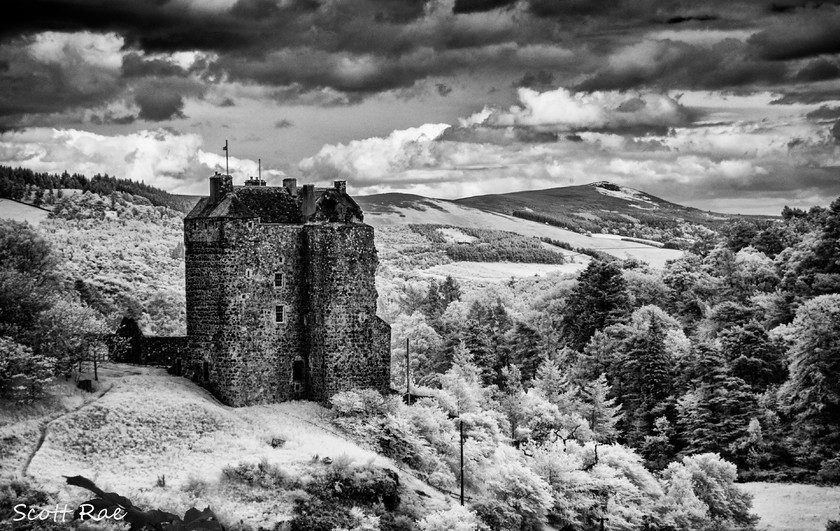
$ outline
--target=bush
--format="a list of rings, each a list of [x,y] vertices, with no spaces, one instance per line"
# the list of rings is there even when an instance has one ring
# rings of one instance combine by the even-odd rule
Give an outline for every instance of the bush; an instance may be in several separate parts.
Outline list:
[[[250,487],[259,487],[271,489],[280,489],[295,488],[297,482],[277,466],[269,463],[264,459],[257,463],[240,463],[234,467],[228,466],[222,470],[222,479],[227,482],[244,484]]]
[[[421,531],[477,531],[479,525],[476,514],[463,506],[455,505],[448,510],[434,512],[422,519],[419,523],[419,527]]]
[[[668,494],[678,507],[690,505],[698,507],[698,515],[705,506],[708,524],[731,530],[753,530],[758,517],[749,513],[752,503],[751,495],[740,490],[734,482],[737,475],[736,466],[721,458],[718,454],[705,453],[682,458],[681,462],[671,463],[663,473],[663,479]],[[677,479],[681,478],[690,478],[691,490],[683,489],[676,491],[673,487],[679,483],[688,483]]]
[[[817,474],[817,480],[828,483],[840,483],[840,458],[834,457],[836,458],[825,460],[823,461]]]
[[[29,347],[17,343],[8,338],[0,337],[0,396],[17,400],[37,398],[42,395],[45,384],[51,381],[55,370],[55,360],[41,355],[35,355]]]
[[[377,519],[372,517],[395,512],[399,507],[399,477],[392,471],[367,465],[361,466],[351,466],[347,460],[339,466],[321,465],[314,471],[312,480],[304,486],[305,494],[296,500],[295,516],[290,523],[290,530],[295,531],[332,531],[337,529],[354,530],[379,529],[373,526]]]
[[[363,389],[359,390],[344,391],[334,395],[329,399],[334,411],[340,416],[348,417],[357,416],[374,416],[384,414],[386,409],[386,402],[380,393],[372,389]]]

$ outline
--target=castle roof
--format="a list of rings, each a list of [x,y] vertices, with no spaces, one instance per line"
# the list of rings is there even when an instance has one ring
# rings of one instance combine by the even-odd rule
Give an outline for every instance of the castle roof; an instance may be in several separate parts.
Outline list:
[[[333,188],[315,188],[313,184],[298,188],[295,179],[284,179],[284,186],[265,186],[262,181],[250,180],[243,186],[233,186],[230,176],[216,174],[211,177],[211,192],[209,197],[202,198],[185,219],[214,218],[233,218],[248,219],[257,218],[263,223],[303,223],[317,221],[344,222],[363,222],[363,212],[357,203],[346,192],[345,181],[336,181]]]

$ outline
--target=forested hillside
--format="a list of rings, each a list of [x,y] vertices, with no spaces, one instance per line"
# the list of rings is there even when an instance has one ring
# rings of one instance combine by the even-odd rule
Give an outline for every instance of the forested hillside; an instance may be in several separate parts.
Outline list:
[[[421,521],[395,520],[371,503],[352,509],[310,499],[299,502],[300,530],[327,520],[337,528],[358,529],[362,520],[381,529],[538,530],[547,522],[559,529],[754,530],[749,500],[735,482],[755,479],[840,484],[840,224],[840,198],[828,208],[785,209],[777,221],[741,219],[725,224],[693,245],[690,252],[658,269],[637,260],[587,258],[579,274],[551,274],[476,285],[427,275],[423,270],[453,260],[565,261],[565,255],[538,240],[493,230],[436,225],[405,226],[377,235],[381,264],[378,272],[379,314],[392,325],[392,397],[365,390],[335,395],[329,419],[334,427],[440,489],[455,493],[464,480],[467,508],[429,515]],[[60,197],[38,229],[5,220],[0,227],[0,349],[4,401],[15,404],[49,394],[50,380],[86,359],[101,333],[109,331],[124,314],[137,316],[146,333],[184,333],[182,213],[115,191],[106,196],[86,192]],[[408,405],[398,395],[410,387],[412,398]],[[263,489],[286,489],[291,483],[272,483]],[[465,463],[462,474],[460,452],[463,439]]]
[[[111,176],[97,174],[90,178],[80,174],[70,174],[65,172],[60,175],[36,172],[28,169],[0,166],[0,197],[28,202],[37,206],[52,205],[65,194],[63,190],[71,189],[107,196],[115,192],[130,194],[136,197],[145,199],[152,206],[165,206],[186,213],[194,204],[194,200],[180,196],[173,195],[154,187],[127,179],[122,179]]]

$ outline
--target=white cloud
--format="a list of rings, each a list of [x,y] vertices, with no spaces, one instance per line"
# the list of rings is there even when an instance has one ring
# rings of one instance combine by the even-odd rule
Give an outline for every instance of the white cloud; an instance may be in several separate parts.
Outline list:
[[[580,130],[576,138],[566,138],[560,125],[606,129],[610,126],[675,122],[688,113],[671,97],[652,94],[633,96],[617,93],[576,94],[560,89],[541,94],[527,89],[520,92],[521,105],[508,111],[488,108],[460,121],[457,127],[434,124],[392,132],[389,136],[324,146],[317,155],[303,160],[298,167],[306,175],[317,180],[339,177],[349,180],[356,193],[375,193],[394,190],[445,198],[582,184],[603,180],[643,190],[675,201],[718,197],[766,186],[778,192],[798,185],[789,178],[801,167],[821,168],[835,165],[840,157],[840,147],[824,124],[816,124],[804,118],[805,108],[797,114],[789,110],[770,119],[735,121],[723,124],[686,124],[669,127],[668,134],[636,136],[619,130],[597,132]],[[739,102],[752,110],[758,100],[769,99],[764,95]],[[556,136],[533,136],[528,131],[555,132]],[[821,179],[815,173],[805,180]],[[772,198],[774,210],[778,199]]]
[[[224,156],[202,151],[202,138],[196,134],[180,134],[165,130],[144,130],[128,134],[108,136],[72,129],[61,130],[45,128],[33,128],[22,131],[0,134],[0,165],[23,166],[38,172],[59,173],[66,171],[91,177],[96,174],[108,174],[115,177],[131,179],[175,193],[206,194],[206,178],[215,171],[225,170]],[[246,159],[230,158],[230,170],[236,181],[257,175],[257,162]],[[267,180],[282,177],[282,172],[265,170],[262,177]]]
[[[117,70],[122,66],[124,38],[114,33],[93,33],[85,31],[72,33],[60,32],[45,32],[37,34],[27,48],[32,58],[44,64],[84,63],[88,65],[111,70]]]
[[[326,145],[315,155],[300,162],[299,167],[304,174],[314,174],[326,179],[335,178],[351,178],[367,183],[387,181],[392,175],[418,167],[431,167],[440,163],[432,150],[432,142],[451,126],[447,124],[426,124],[420,127],[394,131],[384,139],[377,137],[352,141],[347,144]]]
[[[491,111],[483,121],[479,122],[480,117],[487,114],[486,108],[481,114],[466,119],[470,123],[482,123],[489,126],[522,126],[561,129],[588,128],[611,128],[631,126],[669,126],[684,124],[687,118],[685,110],[676,100],[666,94],[646,93],[632,94],[614,91],[585,93],[574,93],[564,88],[541,93],[529,88],[519,88],[518,96],[522,106],[513,106],[508,111],[498,110]]]

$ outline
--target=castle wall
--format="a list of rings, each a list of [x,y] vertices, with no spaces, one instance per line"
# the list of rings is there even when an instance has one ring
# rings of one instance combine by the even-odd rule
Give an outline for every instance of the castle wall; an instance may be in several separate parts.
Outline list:
[[[188,353],[183,367],[185,375],[200,383],[204,383],[203,363],[216,358],[216,337],[220,330],[220,308],[222,277],[220,263],[223,254],[222,239],[222,220],[212,219],[185,220],[184,226],[185,248],[185,277],[188,349]]]
[[[233,197],[222,193],[221,184],[214,202],[203,200],[184,221],[185,235],[188,355],[183,365],[184,373],[214,393],[222,401],[233,406],[278,402],[299,398],[324,401],[338,391],[367,387],[386,392],[389,386],[390,346],[390,327],[376,316],[376,292],[374,278],[377,262],[372,226],[350,222],[326,222],[343,208],[347,217],[362,218],[356,204],[328,190],[317,207],[323,216],[315,223],[296,223],[297,195],[284,190],[240,188]],[[283,281],[276,285],[276,275],[281,273]],[[302,189],[314,193],[314,186]]]
[[[373,227],[361,224],[326,223],[305,225],[307,268],[307,277],[309,286],[310,392],[310,399],[324,401],[334,394],[347,389],[370,387],[386,392],[389,380],[390,347],[382,349],[382,341],[376,341],[383,334],[376,313],[376,294],[374,275],[377,265],[377,258],[373,238]]]
[[[187,313],[190,356],[190,376],[213,392],[225,403],[236,406],[283,401],[303,396],[305,392],[305,379],[299,385],[299,394],[293,384],[292,371],[295,360],[301,358],[305,366],[306,339],[302,333],[304,298],[302,250],[302,226],[286,224],[261,224],[253,220],[225,219],[215,232],[191,226],[187,230]],[[277,304],[285,306],[284,323],[275,323]],[[275,276],[278,272],[283,275],[282,286],[275,287]],[[209,364],[205,373],[204,362]]]

